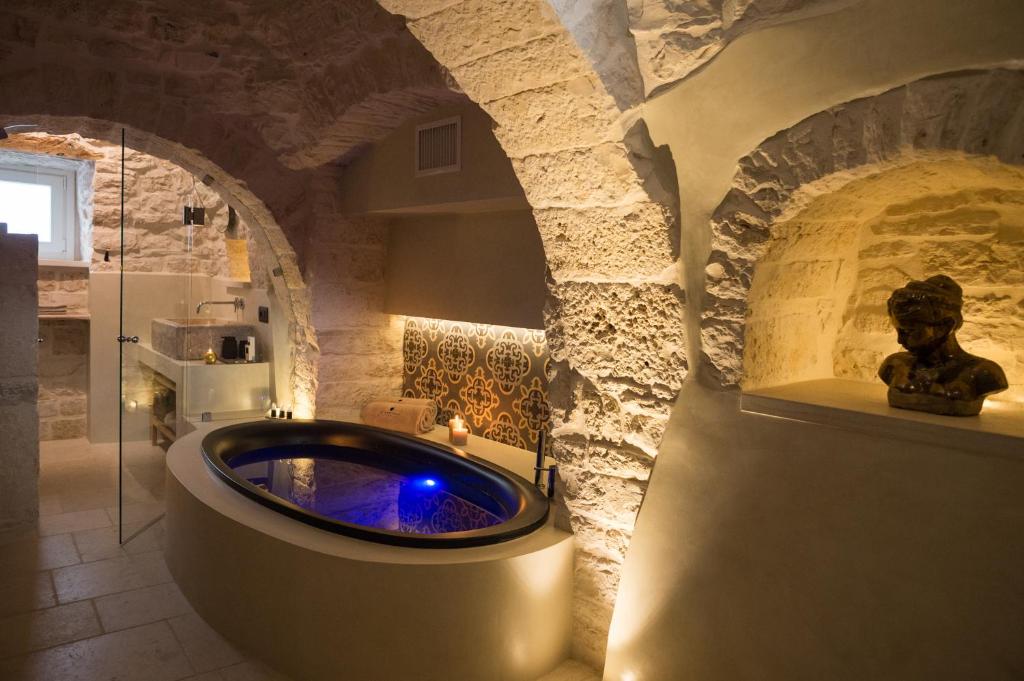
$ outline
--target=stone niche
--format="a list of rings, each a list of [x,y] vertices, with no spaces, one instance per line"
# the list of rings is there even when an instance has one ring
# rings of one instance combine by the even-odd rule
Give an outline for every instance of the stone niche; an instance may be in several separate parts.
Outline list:
[[[742,388],[748,390],[831,377],[875,382],[877,368],[887,354],[900,350],[887,316],[886,301],[893,290],[909,281],[943,273],[955,278],[965,291],[964,325],[957,337],[968,351],[997,361],[1005,370],[1012,388],[996,399],[1024,399],[1024,170],[989,157],[970,156],[957,152],[934,152],[901,165],[879,168],[812,198],[796,214],[774,225],[766,250],[753,271],[746,322]]]

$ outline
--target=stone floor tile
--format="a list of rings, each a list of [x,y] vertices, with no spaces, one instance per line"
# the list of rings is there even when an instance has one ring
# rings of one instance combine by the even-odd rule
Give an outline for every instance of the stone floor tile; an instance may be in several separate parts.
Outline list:
[[[48,647],[98,635],[102,633],[95,611],[91,603],[84,601],[15,615],[0,619],[0,658],[22,654]]]
[[[72,533],[83,563],[163,549],[164,531],[162,522],[147,526],[140,524],[125,525],[124,536],[130,538],[124,545],[119,544],[119,534],[116,526]]]
[[[111,632],[178,616],[192,613],[191,607],[174,582],[142,588],[102,597],[95,600],[95,605],[104,631]]]
[[[244,656],[200,618],[197,614],[191,613],[168,620],[196,672],[205,672],[229,666],[244,661]]]
[[[53,578],[59,601],[63,603],[106,595],[168,582],[172,580],[171,576],[166,567],[162,553],[158,551],[91,562],[59,569],[54,571]]]
[[[57,515],[40,518],[38,522],[39,526],[39,534],[43,536],[67,533],[84,530],[110,526],[112,521],[103,509],[62,513]]]
[[[63,511],[67,512],[106,509],[116,500],[116,488],[113,484],[108,487],[85,489],[66,489],[57,493]]]
[[[113,526],[80,531],[72,534],[76,546],[83,562],[91,562],[119,557],[127,555],[118,542],[118,527]]]
[[[0,661],[0,679],[12,681],[178,681],[194,674],[183,651],[166,622],[159,622],[51,648],[27,655]]]
[[[262,663],[252,660],[246,661],[220,670],[220,675],[223,681],[290,681],[289,678],[278,673]]]
[[[123,522],[127,525],[146,524],[164,515],[164,503],[150,499],[144,501],[126,500],[121,510]],[[105,509],[113,524],[117,524],[119,510],[115,505]]]
[[[50,571],[41,572],[6,574],[0,581],[0,616],[2,616],[56,606],[57,600]]]
[[[5,545],[0,553],[0,575],[11,575],[17,572],[33,572],[68,566],[81,562],[70,533],[41,537],[33,536]]]

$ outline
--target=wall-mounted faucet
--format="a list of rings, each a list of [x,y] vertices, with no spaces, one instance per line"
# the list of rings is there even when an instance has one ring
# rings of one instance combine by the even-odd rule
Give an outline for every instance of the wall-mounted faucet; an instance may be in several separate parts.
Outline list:
[[[243,298],[239,297],[235,297],[233,300],[225,301],[203,301],[198,304],[196,308],[196,314],[200,314],[204,306],[221,305],[232,305],[236,313],[241,310],[244,310],[245,306],[245,302]]]

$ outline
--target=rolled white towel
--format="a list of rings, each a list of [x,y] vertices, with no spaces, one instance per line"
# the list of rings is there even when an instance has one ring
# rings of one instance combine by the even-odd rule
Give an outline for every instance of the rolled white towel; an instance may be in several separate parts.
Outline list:
[[[362,408],[361,419],[366,424],[387,429],[413,434],[418,434],[430,431],[434,426],[434,420],[436,416],[436,405],[428,405],[409,402],[379,400],[369,402]]]
[[[437,404],[433,399],[423,398],[400,397],[396,401],[403,404],[410,404],[425,407],[429,413],[429,425],[426,423],[422,426],[425,432],[433,427],[436,423],[438,408]]]

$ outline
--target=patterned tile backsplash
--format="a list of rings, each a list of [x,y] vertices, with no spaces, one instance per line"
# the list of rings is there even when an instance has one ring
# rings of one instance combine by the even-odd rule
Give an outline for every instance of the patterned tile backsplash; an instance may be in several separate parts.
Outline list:
[[[403,396],[434,399],[439,406],[438,423],[444,425],[456,414],[463,415],[473,434],[521,448],[535,449],[540,428],[550,434],[551,420],[546,373],[550,359],[543,331],[410,317],[406,322],[403,346]]]

